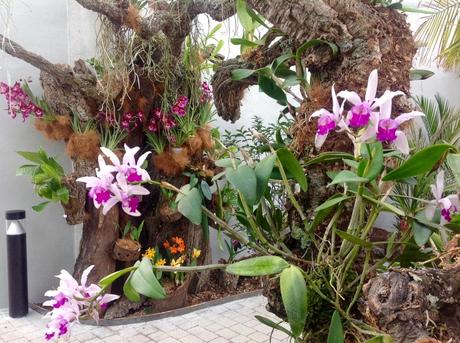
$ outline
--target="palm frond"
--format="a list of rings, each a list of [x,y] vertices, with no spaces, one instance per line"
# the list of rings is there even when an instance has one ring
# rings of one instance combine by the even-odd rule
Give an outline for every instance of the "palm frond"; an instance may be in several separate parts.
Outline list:
[[[460,0],[431,0],[424,3],[423,6],[433,10],[435,12],[424,17],[424,21],[415,34],[415,39],[422,45],[418,52],[422,62],[428,62],[435,58],[441,63],[447,67],[453,68],[460,64],[460,45],[458,41],[459,36]]]
[[[413,127],[411,134],[416,142],[416,146],[420,148],[432,144],[440,142],[446,142],[455,145],[460,146],[460,110],[450,105],[448,101],[437,94],[433,100],[422,96],[418,97],[414,99],[419,108],[425,115],[422,119],[423,126],[420,128]]]

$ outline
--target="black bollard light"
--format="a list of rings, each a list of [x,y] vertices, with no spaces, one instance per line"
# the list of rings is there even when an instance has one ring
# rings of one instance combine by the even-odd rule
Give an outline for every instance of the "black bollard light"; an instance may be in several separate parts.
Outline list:
[[[6,218],[7,252],[9,301],[9,313],[10,317],[15,318],[26,316],[28,312],[28,289],[27,266],[26,235],[22,222],[26,214],[24,210],[11,210],[6,212],[5,216]]]

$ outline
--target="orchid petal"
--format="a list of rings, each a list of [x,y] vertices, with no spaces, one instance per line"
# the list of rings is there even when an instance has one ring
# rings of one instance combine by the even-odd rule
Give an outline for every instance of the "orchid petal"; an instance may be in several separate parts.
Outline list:
[[[105,215],[108,213],[111,208],[117,204],[120,200],[116,197],[112,197],[104,204],[102,213]]]
[[[370,117],[369,124],[360,137],[361,142],[365,142],[371,139],[375,138],[376,134],[377,134],[378,128],[379,113],[377,112],[371,112]]]
[[[417,111],[413,111],[411,112],[402,114],[396,118],[395,119],[396,122],[400,125],[403,123],[416,117],[425,116],[425,114],[421,112]]]
[[[115,167],[120,167],[121,165],[119,158],[117,157],[115,153],[113,153],[110,149],[103,147],[100,148],[104,155],[106,155],[110,160]]]
[[[321,148],[325,141],[328,135],[327,134],[323,135],[316,134],[315,139],[315,146],[318,150],[321,149]]]
[[[333,113],[337,115],[340,115],[340,108],[339,104],[335,90],[334,85],[332,85],[331,89],[331,93],[333,104]]]
[[[94,265],[91,265],[83,271],[81,278],[81,285],[84,287],[86,287],[87,279],[89,274],[92,270],[94,267]]]
[[[125,149],[125,153],[123,157],[123,164],[132,166],[136,165],[135,160],[135,155],[140,149],[139,147],[129,148],[125,143],[124,147]]]
[[[120,297],[120,296],[112,294],[104,294],[99,301],[98,301],[100,305],[106,304],[115,300],[119,299]]]
[[[338,93],[337,96],[342,98],[350,102],[355,105],[359,104],[362,102],[361,99],[357,93],[352,91],[346,91],[346,90]]]
[[[394,91],[396,92],[386,90],[383,95],[379,98],[375,99],[375,101],[371,107],[371,109],[376,109],[376,108],[381,106],[384,103],[393,98],[397,96],[403,95],[405,94],[401,91]]]
[[[441,206],[441,209],[444,209],[449,210],[451,208],[452,204],[449,198],[447,197],[440,199],[439,202]]]
[[[435,214],[436,208],[436,206],[434,202],[429,202],[431,203],[427,205],[425,209],[425,215],[428,220],[432,220]]]
[[[452,194],[445,197],[448,198],[451,202],[451,204],[457,208],[457,211],[460,210],[460,200],[458,195],[456,194]]]
[[[98,184],[99,184],[100,180],[100,179],[94,176],[89,176],[87,177],[81,177],[76,179],[77,183],[78,182],[86,183],[86,187],[93,187]]]
[[[365,96],[365,100],[370,104],[375,98],[377,90],[378,80],[378,73],[377,69],[374,69],[370,74],[368,80],[368,82]]]
[[[319,117],[326,115],[330,115],[330,112],[327,110],[323,108],[321,108],[321,109],[314,112],[313,113],[310,117],[310,118]]]
[[[151,193],[145,188],[141,186],[137,185],[130,185],[129,188],[129,192],[127,192],[131,195],[147,195]]]
[[[391,118],[392,104],[392,100],[391,98],[381,104],[380,107],[380,119],[387,119]]]
[[[410,152],[410,150],[407,138],[404,132],[397,130],[396,133],[396,138],[393,143],[398,150],[404,154],[408,155]]]
[[[148,152],[147,152],[140,156],[137,162],[137,165],[140,169],[144,163],[146,159],[151,153],[149,150]]]
[[[434,194],[436,200],[440,201],[441,198],[444,191],[444,170],[441,169],[436,176],[435,188],[436,192],[433,192],[433,188],[432,187],[433,196]]]

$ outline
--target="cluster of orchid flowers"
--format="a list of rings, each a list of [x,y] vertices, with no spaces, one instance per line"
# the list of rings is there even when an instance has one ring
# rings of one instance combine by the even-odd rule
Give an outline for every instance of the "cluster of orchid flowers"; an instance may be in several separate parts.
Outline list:
[[[318,117],[315,144],[316,148],[320,149],[327,138],[328,134],[332,131],[346,132],[356,146],[360,144],[377,140],[383,143],[392,143],[398,151],[404,154],[409,154],[410,150],[407,138],[405,134],[401,129],[401,125],[405,122],[419,116],[424,116],[423,113],[416,111],[402,114],[393,119],[391,116],[392,112],[392,100],[394,97],[404,95],[402,91],[392,91],[386,90],[380,98],[376,97],[378,81],[378,75],[377,70],[373,70],[369,77],[365,98],[361,99],[359,95],[355,92],[345,90],[336,94],[334,86],[332,86],[331,91],[333,107],[332,112],[323,108],[313,113],[311,117]],[[345,106],[348,102],[351,107],[344,116]],[[340,104],[338,98],[343,99]]]
[[[45,340],[56,340],[62,337],[68,337],[72,326],[79,321],[80,317],[89,317],[97,321],[99,320],[99,313],[107,308],[108,303],[119,298],[119,295],[105,294],[102,288],[94,284],[87,285],[87,279],[89,274],[94,267],[90,265],[82,274],[80,285],[67,271],[62,270],[60,274],[56,276],[60,281],[58,288],[54,290],[47,291],[44,295],[53,299],[44,302],[43,305],[52,308],[44,317],[51,319],[46,326]]]
[[[143,124],[144,114],[141,110],[136,113],[132,112],[127,112],[122,115],[120,123],[123,130],[127,131],[128,133],[131,132]]]
[[[36,105],[31,99],[28,94],[24,91],[19,82],[15,82],[15,84],[11,87],[7,84],[3,82],[0,82],[0,94],[5,96],[6,101],[8,106],[8,113],[14,120],[18,115],[22,115],[23,123],[29,116],[33,115],[38,118],[43,117],[44,113],[43,109]]]
[[[125,153],[121,161],[114,152],[107,148],[101,147],[103,155],[99,155],[98,160],[99,166],[96,170],[96,176],[81,177],[76,181],[85,183],[87,188],[89,188],[88,196],[92,199],[95,207],[99,209],[102,205],[104,215],[114,206],[119,203],[126,214],[133,216],[140,216],[141,214],[138,209],[142,195],[148,195],[149,191],[138,183],[151,180],[148,172],[142,167],[146,159],[151,152],[147,152],[142,155],[136,160],[135,155],[141,149],[138,147],[130,148],[125,143]],[[110,163],[106,163],[104,156],[109,159]]]
[[[200,97],[200,102],[203,103],[207,102],[211,100],[212,100],[212,90],[209,84],[205,81],[201,83],[201,91],[202,93]]]

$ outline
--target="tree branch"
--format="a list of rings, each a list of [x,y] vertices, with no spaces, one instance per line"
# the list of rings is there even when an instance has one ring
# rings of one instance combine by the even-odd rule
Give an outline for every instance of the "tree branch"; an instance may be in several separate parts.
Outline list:
[[[63,69],[56,65],[50,62],[41,56],[37,54],[30,52],[26,50],[21,46],[17,43],[7,38],[0,34],[0,39],[3,43],[0,48],[10,55],[17,58],[22,60],[28,63],[42,71],[47,73],[59,79],[66,79],[68,75],[65,74]]]
[[[61,84],[69,87],[75,92],[80,94],[86,99],[90,99],[97,102],[101,101],[101,96],[96,84],[96,80],[94,75],[82,74],[75,74],[70,67],[71,66],[54,64],[41,56],[25,49],[17,43],[7,38],[0,34],[0,41],[4,41],[0,48],[10,55],[28,63],[50,76]]]
[[[148,39],[158,33],[162,32],[169,37],[179,37],[178,32],[183,31],[184,27],[188,27],[190,22],[200,14],[208,14],[215,20],[222,21],[230,17],[235,14],[234,0],[222,0],[218,1],[212,0],[197,0],[193,1],[187,0],[178,0],[165,6],[160,6],[151,17],[145,18],[139,16],[135,26],[130,22],[125,21],[129,14],[128,12],[130,7],[129,1],[125,0],[121,0],[118,5],[109,4],[101,0],[75,0],[82,6],[87,9],[103,15],[115,25],[126,26],[132,28],[144,39]],[[188,24],[184,26],[184,21]],[[183,32],[180,36],[184,36]]]

